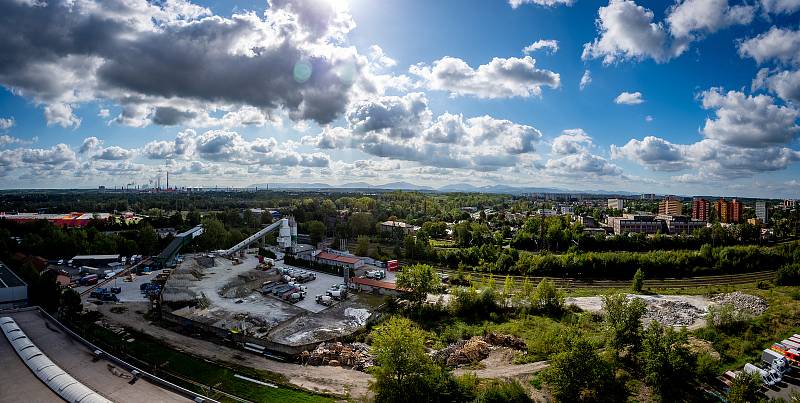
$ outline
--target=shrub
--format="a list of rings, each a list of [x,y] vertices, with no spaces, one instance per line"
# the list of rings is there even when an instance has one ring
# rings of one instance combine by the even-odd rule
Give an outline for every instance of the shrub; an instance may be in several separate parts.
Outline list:
[[[490,385],[481,391],[475,400],[478,403],[507,403],[522,403],[533,402],[525,390],[518,381],[513,380],[510,382],[492,381]]]
[[[634,275],[632,283],[632,288],[634,292],[641,292],[642,290],[644,278],[644,272],[639,268]]]

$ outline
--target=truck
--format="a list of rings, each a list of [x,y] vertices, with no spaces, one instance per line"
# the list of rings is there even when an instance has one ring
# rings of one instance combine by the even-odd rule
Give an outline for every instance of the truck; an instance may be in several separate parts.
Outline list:
[[[776,371],[767,371],[756,366],[750,363],[747,363],[744,368],[744,372],[751,374],[757,374],[761,379],[763,384],[767,386],[773,386],[779,382],[780,380],[775,372]]]
[[[338,301],[345,299],[347,295],[347,293],[346,289],[339,289],[335,290],[327,290],[326,295]]]
[[[327,295],[316,295],[315,301],[319,304],[326,306],[330,306],[334,303],[333,298]]]
[[[78,282],[80,286],[84,286],[97,284],[98,280],[98,278],[97,274],[91,274],[80,278]]]
[[[381,280],[385,278],[386,274],[384,270],[370,270],[365,273],[365,277],[369,279]]]
[[[105,288],[96,288],[90,292],[90,298],[95,298],[100,299],[103,294],[109,293],[109,290]]]
[[[119,300],[117,296],[116,295],[109,292],[106,292],[101,295],[99,299],[101,299],[103,301],[107,301],[118,302]]]
[[[770,368],[775,370],[781,374],[785,374],[790,368],[788,360],[782,355],[770,349],[764,349],[761,358],[763,363]]]
[[[794,349],[788,346],[786,346],[780,343],[773,343],[770,349],[777,352],[781,354],[786,358],[792,363],[796,364],[800,363],[800,351]]]

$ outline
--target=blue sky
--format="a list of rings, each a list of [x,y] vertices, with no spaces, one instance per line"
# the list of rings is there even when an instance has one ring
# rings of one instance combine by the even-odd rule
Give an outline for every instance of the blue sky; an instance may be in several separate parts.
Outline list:
[[[70,6],[52,0],[40,5],[14,0],[0,6],[0,105],[0,188],[149,185],[164,170],[170,170],[171,182],[186,186],[237,185],[284,182],[374,183],[405,181],[434,187],[454,183],[557,187],[567,189],[609,189],[661,193],[785,197],[800,197],[800,126],[800,0],[679,0],[675,2],[615,0],[600,2],[581,0],[386,1],[348,0],[201,1],[83,0]],[[306,81],[291,74],[308,65],[312,73]],[[523,49],[539,40],[542,46],[527,53]]]

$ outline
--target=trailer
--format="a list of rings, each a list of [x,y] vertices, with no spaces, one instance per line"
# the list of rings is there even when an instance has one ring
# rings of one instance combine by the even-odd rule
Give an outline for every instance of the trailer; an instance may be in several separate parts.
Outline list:
[[[791,348],[792,349],[800,349],[800,343],[796,343],[792,341],[788,340],[784,339],[786,340],[782,340],[780,343]]]
[[[91,274],[80,278],[78,282],[80,286],[92,285],[97,284],[98,280],[98,278],[97,274]]]

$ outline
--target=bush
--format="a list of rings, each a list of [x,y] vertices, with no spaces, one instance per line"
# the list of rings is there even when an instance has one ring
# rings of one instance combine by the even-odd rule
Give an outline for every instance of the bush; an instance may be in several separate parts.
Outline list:
[[[750,320],[751,316],[743,312],[736,310],[732,304],[726,304],[722,305],[709,305],[707,317],[706,316],[707,323],[717,329],[725,331],[735,328],[740,324]]]
[[[640,267],[636,272],[633,278],[632,284],[632,288],[634,292],[641,292],[642,290],[644,278],[644,272],[643,272]]]
[[[476,403],[507,403],[522,403],[533,402],[525,390],[518,381],[513,380],[510,382],[492,381],[490,385],[481,391],[475,400]]]
[[[543,279],[536,288],[531,299],[531,308],[536,311],[539,312],[552,315],[557,315],[562,313],[564,309],[565,299],[563,293],[558,290],[552,280],[547,279]]]
[[[790,264],[787,264],[779,268],[776,279],[776,283],[780,285],[784,285],[793,286],[800,285],[800,263],[794,263]]]

